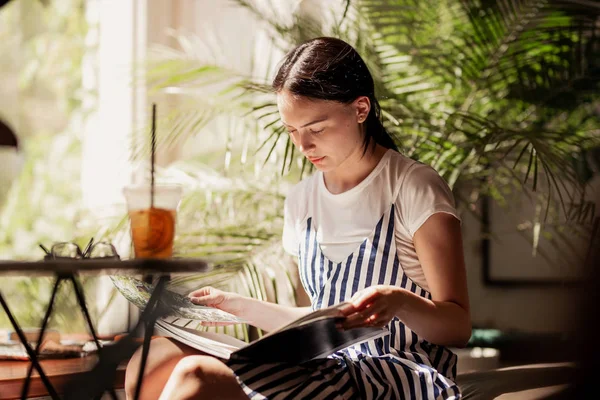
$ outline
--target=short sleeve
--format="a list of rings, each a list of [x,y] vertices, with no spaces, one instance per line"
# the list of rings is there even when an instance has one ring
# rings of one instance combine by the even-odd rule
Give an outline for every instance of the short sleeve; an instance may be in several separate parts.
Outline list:
[[[284,208],[284,222],[282,238],[283,247],[286,252],[292,255],[298,257],[299,243],[296,224],[297,218],[292,212],[293,208],[290,204],[290,199],[289,197],[285,199]]]
[[[397,200],[400,204],[401,218],[412,238],[415,233],[427,220],[431,215],[441,212],[451,214],[460,221],[460,219],[456,210],[454,197],[450,188],[443,178],[432,168],[424,164],[416,163],[409,169],[400,189]]]

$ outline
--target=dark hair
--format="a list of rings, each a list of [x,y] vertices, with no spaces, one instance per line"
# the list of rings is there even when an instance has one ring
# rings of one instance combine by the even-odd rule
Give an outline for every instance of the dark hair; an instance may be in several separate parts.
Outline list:
[[[397,146],[382,124],[380,114],[380,106],[375,96],[373,79],[365,63],[356,50],[349,44],[339,39],[327,37],[320,37],[304,42],[287,54],[272,84],[273,90],[277,92],[286,90],[295,95],[315,99],[335,101],[346,104],[351,103],[360,96],[367,96],[372,104],[365,122],[364,154],[367,150],[372,139],[381,146],[398,151]]]
[[[11,128],[0,119],[0,146],[6,146],[13,147],[18,149],[18,140],[15,134]]]

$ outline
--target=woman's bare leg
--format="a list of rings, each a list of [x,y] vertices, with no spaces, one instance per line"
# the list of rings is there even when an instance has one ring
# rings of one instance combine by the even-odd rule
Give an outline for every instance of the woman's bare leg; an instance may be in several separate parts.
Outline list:
[[[231,369],[222,362],[214,357],[201,355],[192,355],[184,358],[179,361],[173,371],[160,397],[160,400],[194,400],[205,399],[238,400],[248,399],[235,377]]]
[[[201,352],[188,346],[167,338],[156,338],[151,341],[147,360],[144,372],[144,377],[139,400],[157,400],[177,363],[186,356],[202,354]],[[142,348],[141,345],[127,365],[125,380],[125,392],[128,400],[133,400],[140,366]]]

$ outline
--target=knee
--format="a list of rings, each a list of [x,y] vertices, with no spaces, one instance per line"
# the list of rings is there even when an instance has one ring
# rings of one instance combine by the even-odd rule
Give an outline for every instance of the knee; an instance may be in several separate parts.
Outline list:
[[[167,379],[177,362],[183,358],[187,353],[181,349],[169,339],[165,338],[156,338],[151,341],[150,349],[144,370],[144,377],[142,395],[140,398],[147,398],[143,395],[149,392],[149,386],[152,386],[152,393],[156,389],[160,389],[160,386],[165,384]],[[124,387],[127,399],[133,399],[139,375],[142,350],[141,345],[129,361],[126,369]],[[152,380],[146,379],[152,374]]]
[[[213,371],[212,367],[215,362],[219,363],[220,362],[209,356],[193,355],[184,357],[178,361],[173,371],[172,375],[181,380],[186,380],[191,378],[200,381],[207,380],[204,378],[210,377]]]
[[[124,389],[126,393],[127,399],[133,399],[133,398],[140,369],[141,350],[138,349],[131,358],[128,363],[126,369],[125,374]]]
[[[173,396],[184,399],[207,398],[238,399],[243,398],[247,399],[236,380],[232,372],[225,364],[211,356],[192,355],[183,358],[177,363],[167,384],[161,398],[172,398]]]
[[[210,370],[205,367],[204,362],[210,357],[198,356],[187,356],[178,361],[173,369],[168,381],[165,386],[159,399],[192,399],[200,397],[206,389],[207,384],[210,384]]]

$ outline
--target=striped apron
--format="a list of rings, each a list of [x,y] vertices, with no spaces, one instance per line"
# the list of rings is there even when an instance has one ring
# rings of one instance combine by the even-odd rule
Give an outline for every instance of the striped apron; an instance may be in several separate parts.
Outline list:
[[[313,360],[299,365],[283,364],[259,364],[228,362],[245,392],[252,399],[460,399],[460,392],[454,381],[456,370],[456,356],[446,348],[428,342],[420,338],[396,317],[387,325],[390,335],[350,347],[335,353],[324,359]],[[405,275],[399,263],[396,251],[394,229],[394,205],[382,216],[374,230],[346,260],[338,263],[328,260],[320,250],[311,218],[306,219],[304,234],[299,243],[299,264],[301,281],[312,302],[314,310],[334,305],[351,298],[357,291],[373,285],[392,285],[401,287],[428,299],[432,296],[425,290],[419,287]]]

